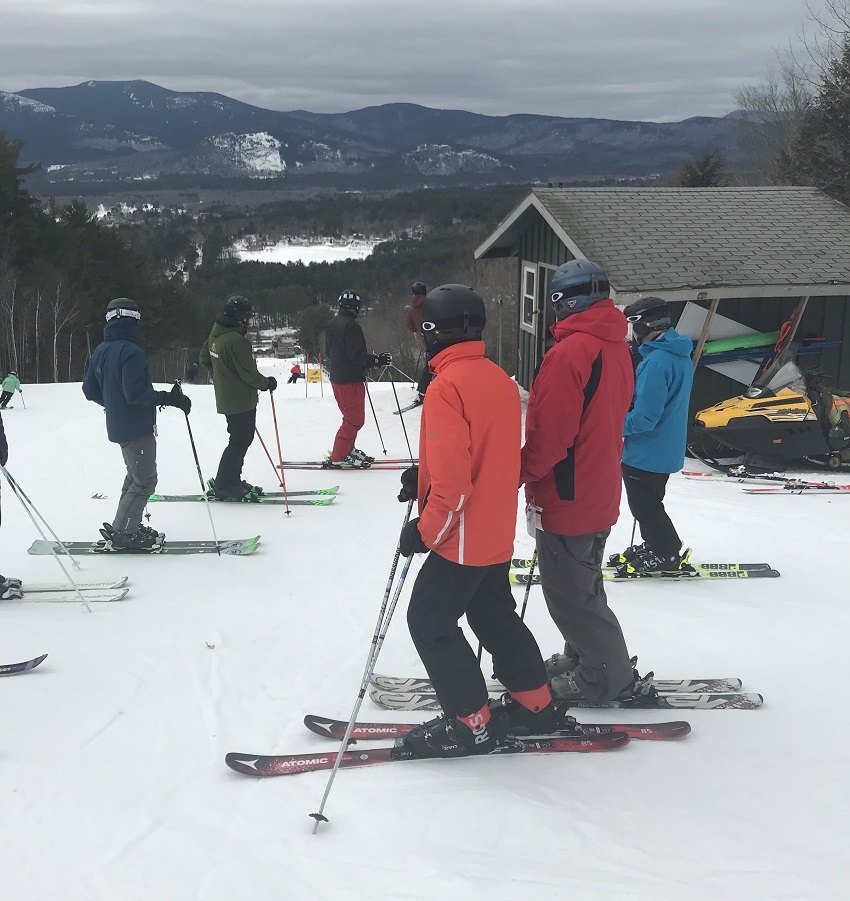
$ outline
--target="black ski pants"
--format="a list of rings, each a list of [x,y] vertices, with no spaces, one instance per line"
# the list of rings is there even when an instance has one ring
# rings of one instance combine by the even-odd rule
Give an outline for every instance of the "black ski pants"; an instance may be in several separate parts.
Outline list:
[[[451,562],[431,551],[424,563],[413,587],[407,617],[412,639],[433,684],[443,710],[450,716],[468,716],[479,710],[489,702],[486,684],[476,656],[458,623],[460,617],[466,614],[468,624],[492,658],[495,676],[511,691],[531,691],[546,683],[546,671],[537,642],[517,613],[509,582],[509,562],[480,567],[467,566]]]
[[[538,529],[535,533],[541,584],[550,615],[565,641],[565,654],[578,662],[572,674],[584,696],[591,701],[606,701],[614,698],[630,685],[633,675],[629,654],[619,621],[607,603],[602,571],[605,542],[611,530],[575,536],[566,536]]]
[[[2,391],[2,394],[0,394],[0,408],[6,408],[8,402],[13,396],[13,392],[6,391]]]
[[[638,523],[641,535],[647,546],[659,556],[670,557],[678,554],[681,548],[682,542],[664,506],[664,500],[669,474],[644,471],[622,463],[623,479],[630,511]]]
[[[256,419],[256,407],[250,410],[234,414],[226,414],[227,426],[229,441],[222,454],[215,480],[216,487],[227,488],[240,484],[245,455],[254,440]]]

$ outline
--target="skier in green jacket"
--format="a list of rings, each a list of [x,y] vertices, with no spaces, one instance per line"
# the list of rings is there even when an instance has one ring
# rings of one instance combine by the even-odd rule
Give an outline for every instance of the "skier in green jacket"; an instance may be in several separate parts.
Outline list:
[[[2,394],[0,394],[0,409],[6,409],[9,401],[16,390],[22,393],[21,385],[16,371],[11,371],[2,382]]]
[[[215,478],[209,480],[209,497],[229,501],[256,501],[263,492],[261,487],[249,484],[241,478],[245,455],[254,440],[258,391],[275,390],[277,383],[274,377],[265,377],[258,370],[246,332],[253,310],[249,301],[243,296],[233,295],[226,300],[223,313],[218,317],[207,341],[199,354],[200,363],[212,373],[217,412],[226,416],[229,441],[223,452]]]

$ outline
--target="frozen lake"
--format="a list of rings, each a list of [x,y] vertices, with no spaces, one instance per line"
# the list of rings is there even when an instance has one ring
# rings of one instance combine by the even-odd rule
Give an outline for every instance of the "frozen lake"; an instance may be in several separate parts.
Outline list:
[[[237,249],[237,256],[242,261],[256,261],[268,263],[283,263],[300,262],[306,265],[319,262],[334,262],[349,259],[364,259],[371,254],[374,244],[369,242],[353,242],[347,245],[324,244],[302,245],[283,243],[258,250],[247,250]]]

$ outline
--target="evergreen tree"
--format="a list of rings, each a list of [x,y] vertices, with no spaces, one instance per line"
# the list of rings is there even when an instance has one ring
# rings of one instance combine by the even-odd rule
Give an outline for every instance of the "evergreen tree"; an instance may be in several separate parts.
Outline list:
[[[708,151],[691,161],[686,161],[680,166],[675,183],[681,187],[721,187],[727,183],[725,172],[725,161],[723,155],[718,151]]]

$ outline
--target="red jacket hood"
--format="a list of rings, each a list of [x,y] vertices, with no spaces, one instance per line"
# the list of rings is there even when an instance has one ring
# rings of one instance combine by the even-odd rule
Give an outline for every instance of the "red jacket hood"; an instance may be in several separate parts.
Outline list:
[[[616,342],[625,340],[628,330],[628,323],[624,314],[616,307],[611,299],[603,299],[582,312],[574,314],[554,323],[549,330],[557,343],[568,336],[577,332],[587,333],[601,340]]]

